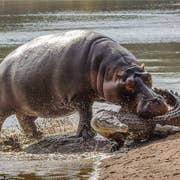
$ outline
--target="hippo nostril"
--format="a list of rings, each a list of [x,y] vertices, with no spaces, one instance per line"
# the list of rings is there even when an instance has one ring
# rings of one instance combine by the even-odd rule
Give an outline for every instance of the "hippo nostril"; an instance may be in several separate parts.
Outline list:
[[[163,103],[158,99],[157,104],[160,105]]]

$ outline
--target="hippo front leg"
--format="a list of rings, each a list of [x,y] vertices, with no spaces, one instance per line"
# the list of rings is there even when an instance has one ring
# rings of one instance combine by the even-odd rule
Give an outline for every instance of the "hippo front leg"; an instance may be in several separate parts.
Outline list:
[[[20,113],[16,113],[16,116],[19,121],[19,122],[21,126],[24,131],[25,135],[30,139],[37,139],[37,140],[42,138],[42,132],[38,131],[37,132],[37,128],[35,124],[35,121],[37,117],[28,116]]]
[[[77,137],[82,137],[86,139],[88,139],[92,138],[96,135],[95,131],[91,128],[90,122],[92,118],[92,104],[88,103],[85,103],[81,105],[78,109],[78,110],[80,117],[77,133]]]

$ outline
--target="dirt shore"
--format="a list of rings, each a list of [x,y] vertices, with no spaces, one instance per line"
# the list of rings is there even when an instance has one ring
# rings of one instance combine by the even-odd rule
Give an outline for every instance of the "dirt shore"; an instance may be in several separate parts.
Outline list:
[[[161,140],[153,142],[144,146],[130,151],[124,154],[120,153],[113,157],[106,159],[104,159],[99,167],[100,169],[100,174],[99,179],[102,180],[106,179],[107,180],[132,180],[137,179],[139,180],[144,179],[149,180],[153,179],[162,180],[167,179],[176,180],[180,180],[180,133],[173,135]]]

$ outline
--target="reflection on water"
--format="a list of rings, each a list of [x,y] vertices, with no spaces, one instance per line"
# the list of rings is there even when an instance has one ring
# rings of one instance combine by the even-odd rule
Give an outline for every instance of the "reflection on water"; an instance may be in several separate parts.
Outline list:
[[[63,179],[61,180],[70,179],[86,179],[92,174],[93,168],[93,164],[95,160],[100,159],[100,155],[94,154],[96,153],[86,154],[88,153],[73,155],[61,155],[57,154],[41,155],[29,155],[21,153],[17,153],[11,154],[4,153],[0,155],[4,157],[0,159],[0,179],[4,176],[8,178],[20,178],[18,179],[25,178],[29,178],[30,180],[50,178],[50,177],[54,179]],[[91,154],[91,158],[90,160],[90,156]]]
[[[154,86],[180,91],[180,7],[179,0],[167,1],[169,0],[80,0],[43,0],[39,1],[35,0],[0,0],[0,61],[10,52],[21,44],[26,42],[38,36],[51,33],[62,32],[73,29],[83,29],[94,30],[105,34],[115,39],[132,51],[141,62],[145,63],[146,67],[153,75]],[[34,159],[28,160],[15,158],[20,156],[19,155],[14,158],[8,154],[6,159],[5,155],[0,155],[0,180],[3,173],[22,179],[43,179],[49,177],[52,179],[87,179],[93,170],[93,164],[96,158],[90,160],[79,159],[75,156],[73,161],[69,162],[67,157],[56,159],[48,159],[42,156],[42,160]],[[100,105],[98,107],[104,107]]]

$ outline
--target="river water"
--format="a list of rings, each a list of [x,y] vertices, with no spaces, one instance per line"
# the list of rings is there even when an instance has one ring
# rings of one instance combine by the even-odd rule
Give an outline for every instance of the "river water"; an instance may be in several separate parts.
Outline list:
[[[83,29],[97,31],[105,34],[115,39],[134,53],[138,60],[145,64],[146,70],[152,73],[154,86],[170,89],[180,92],[180,1],[176,0],[168,1],[170,0],[73,0],[0,0],[0,61],[11,51],[20,45],[38,36],[52,33],[68,31],[74,29]],[[39,171],[37,169],[39,163],[31,162],[35,163],[28,170],[17,168],[19,160],[10,159],[14,167],[8,170],[7,166],[2,167],[3,162],[7,162],[7,158],[0,156],[0,174],[13,175],[13,177],[24,177],[30,174],[34,179],[44,177],[66,179],[87,179],[93,171],[93,164],[96,160],[91,161],[82,167],[82,161],[78,159],[75,166],[63,165],[56,162],[45,165],[41,162],[41,170]],[[96,108],[101,108],[100,103]],[[12,118],[7,123],[11,123]],[[58,170],[57,166],[61,167]],[[43,173],[38,174],[38,171]]]

